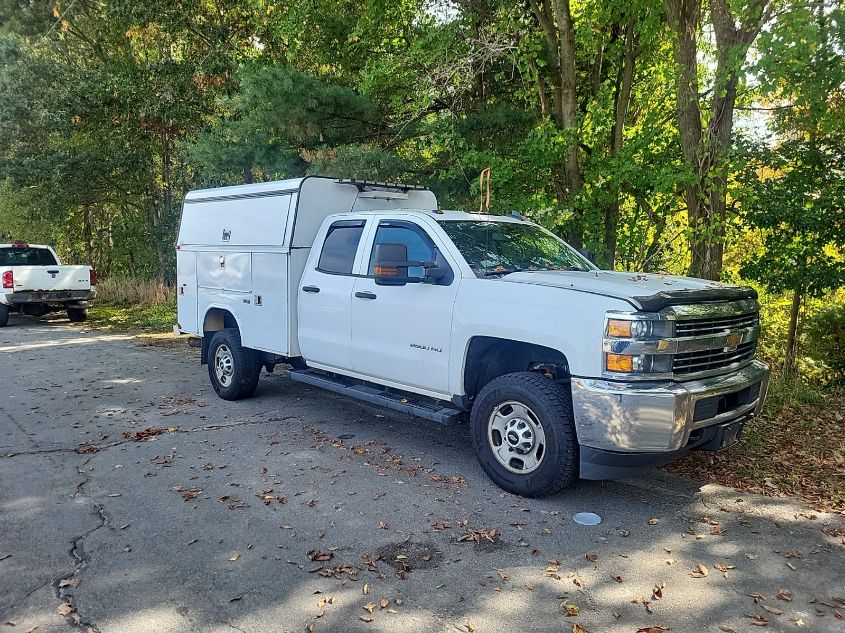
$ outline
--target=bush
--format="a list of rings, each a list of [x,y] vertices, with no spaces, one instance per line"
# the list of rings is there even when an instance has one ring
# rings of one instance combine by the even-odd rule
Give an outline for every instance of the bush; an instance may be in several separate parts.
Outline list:
[[[812,358],[823,363],[834,372],[841,375],[845,372],[845,303],[833,303],[823,308],[811,316],[808,320],[805,327],[806,339],[806,352]]]

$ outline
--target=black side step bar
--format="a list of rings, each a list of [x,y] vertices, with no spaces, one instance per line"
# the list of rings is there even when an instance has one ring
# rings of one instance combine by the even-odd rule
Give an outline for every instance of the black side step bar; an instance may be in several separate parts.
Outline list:
[[[311,385],[394,410],[414,415],[446,425],[460,424],[463,412],[455,408],[411,394],[404,395],[366,384],[362,384],[351,379],[330,375],[310,369],[292,370],[289,373],[292,380]]]

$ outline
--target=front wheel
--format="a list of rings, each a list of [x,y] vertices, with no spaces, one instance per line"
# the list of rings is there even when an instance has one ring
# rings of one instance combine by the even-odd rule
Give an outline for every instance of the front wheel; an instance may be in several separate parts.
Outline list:
[[[209,346],[208,355],[208,370],[211,383],[216,393],[222,398],[228,400],[234,400],[250,397],[256,390],[260,374],[261,367],[257,353],[254,350],[242,347],[239,331],[233,328],[227,328],[214,333]]]
[[[67,308],[67,314],[70,322],[75,323],[83,322],[87,320],[88,316],[88,310],[84,308]]]
[[[9,307],[0,303],[0,327],[4,327],[7,325],[9,316]]]
[[[542,375],[528,372],[519,372],[498,377],[486,385],[479,394],[471,412],[470,427],[473,442],[481,467],[500,488],[525,497],[538,497],[553,493],[570,485],[578,478],[578,448],[570,394],[564,387]]]

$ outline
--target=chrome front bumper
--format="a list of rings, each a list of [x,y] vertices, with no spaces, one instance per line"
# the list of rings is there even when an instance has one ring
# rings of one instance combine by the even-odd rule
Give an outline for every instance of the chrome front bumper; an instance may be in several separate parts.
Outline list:
[[[684,382],[663,381],[657,382],[616,382],[598,379],[572,378],[571,385],[577,435],[580,446],[616,453],[668,453],[682,450],[687,446],[691,434],[698,429],[747,418],[760,412],[766,396],[770,370],[766,364],[756,360],[731,374]]]

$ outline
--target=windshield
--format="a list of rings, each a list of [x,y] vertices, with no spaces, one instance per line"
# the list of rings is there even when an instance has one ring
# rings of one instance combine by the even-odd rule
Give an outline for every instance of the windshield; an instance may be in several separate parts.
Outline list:
[[[9,247],[4,248],[0,248],[0,266],[52,266],[57,265],[56,259],[48,249],[42,248],[25,247],[21,248]]]
[[[551,233],[535,225],[511,222],[448,220],[440,220],[439,223],[458,248],[476,274],[482,276],[502,275],[520,271],[561,270],[588,271],[596,268],[565,243]]]

